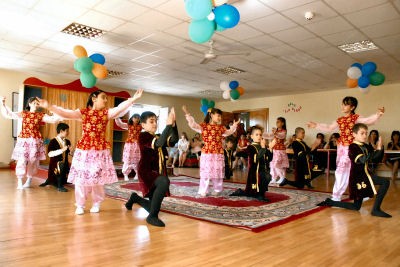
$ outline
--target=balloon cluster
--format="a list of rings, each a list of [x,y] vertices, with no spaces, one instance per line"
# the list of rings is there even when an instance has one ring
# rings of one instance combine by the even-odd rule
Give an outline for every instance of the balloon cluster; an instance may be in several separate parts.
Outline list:
[[[201,105],[200,109],[203,113],[205,116],[207,113],[209,108],[214,108],[215,106],[215,101],[211,100],[208,100],[204,98],[202,99],[201,100]]]
[[[222,95],[223,98],[226,99],[236,100],[240,98],[240,96],[244,94],[244,88],[239,86],[239,82],[234,80],[234,81],[227,82],[229,81],[222,81],[220,84],[220,89],[224,91]]]
[[[348,88],[354,88],[358,86],[363,94],[369,91],[366,89],[369,85],[378,86],[384,83],[386,77],[381,73],[376,71],[377,67],[374,62],[367,62],[362,65],[360,63],[356,63],[352,64],[350,68],[347,70],[347,74],[348,78],[346,83]]]
[[[185,0],[185,9],[189,16],[193,19],[189,26],[189,35],[192,41],[196,43],[203,43],[209,41],[214,33],[214,31],[222,31],[226,29],[235,27],[238,23],[240,19],[240,15],[238,11],[234,6],[227,4],[228,0]]]
[[[77,58],[74,63],[74,69],[80,72],[80,79],[82,86],[88,88],[92,88],[96,83],[98,78],[103,80],[108,75],[107,68],[104,66],[105,60],[104,56],[98,53],[93,54],[88,57],[87,50],[82,46],[78,45],[73,48],[74,55],[79,58]]]

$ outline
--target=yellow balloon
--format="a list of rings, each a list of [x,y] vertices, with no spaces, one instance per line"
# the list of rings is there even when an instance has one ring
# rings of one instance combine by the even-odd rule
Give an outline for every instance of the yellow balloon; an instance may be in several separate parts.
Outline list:
[[[97,78],[102,79],[106,78],[108,73],[107,70],[107,68],[103,65],[96,63],[95,62],[92,71],[93,75]]]
[[[79,58],[84,57],[88,57],[87,51],[86,50],[83,46],[79,45],[76,45],[73,49],[73,51],[74,55],[78,57]]]

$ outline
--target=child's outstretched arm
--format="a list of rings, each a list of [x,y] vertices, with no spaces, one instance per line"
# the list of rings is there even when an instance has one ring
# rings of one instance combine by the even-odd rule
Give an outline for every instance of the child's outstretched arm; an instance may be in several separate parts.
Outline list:
[[[314,128],[323,132],[331,132],[337,130],[338,130],[338,125],[336,121],[332,122],[330,125],[326,124],[318,123],[310,121],[311,122],[307,122],[306,124],[308,128]]]
[[[238,120],[233,122],[233,125],[222,134],[224,137],[228,136],[234,133],[235,132],[236,132],[237,127],[240,121],[239,118]]]
[[[122,121],[121,118],[115,118],[115,121],[116,125],[122,129],[127,130],[128,128],[128,124]]]
[[[10,108],[5,105],[5,99],[7,99],[3,96],[1,96],[1,101],[0,105],[1,113],[2,114],[4,118],[11,119],[17,119],[22,118],[21,114],[18,112],[12,112]]]
[[[133,105],[135,101],[141,97],[143,92],[143,89],[138,89],[135,93],[133,97],[129,98],[121,103],[116,107],[109,109],[108,116],[109,119],[114,119],[118,117],[124,116],[129,110],[129,108]]]
[[[382,107],[377,109],[379,110],[374,114],[370,116],[365,118],[360,116],[357,120],[356,123],[363,123],[369,125],[376,123],[379,119],[384,113],[386,108]]]
[[[186,105],[182,106],[182,110],[184,111],[186,119],[188,122],[189,127],[193,130],[199,133],[203,132],[202,131],[201,126],[197,123],[196,123],[194,119],[190,114],[186,106],[184,106]]]
[[[48,101],[44,99],[40,99],[39,97],[38,102],[39,100],[39,106],[43,108],[47,109],[52,112],[63,118],[68,119],[76,120],[80,120],[81,118],[81,114],[79,110],[75,110],[65,109],[61,107],[54,105],[49,105]]]
[[[45,114],[42,119],[43,122],[48,123],[58,123],[58,122],[63,120],[63,118],[56,114],[55,114],[51,116],[50,116],[46,114]]]

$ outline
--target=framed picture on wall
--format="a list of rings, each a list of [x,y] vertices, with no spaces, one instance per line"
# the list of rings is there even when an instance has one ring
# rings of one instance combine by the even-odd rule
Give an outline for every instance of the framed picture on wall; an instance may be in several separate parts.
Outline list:
[[[13,112],[17,112],[18,110],[18,105],[19,93],[15,92],[13,92],[12,95],[12,110]],[[12,120],[12,136],[13,138],[17,138],[18,132],[17,134],[18,128],[18,120]]]

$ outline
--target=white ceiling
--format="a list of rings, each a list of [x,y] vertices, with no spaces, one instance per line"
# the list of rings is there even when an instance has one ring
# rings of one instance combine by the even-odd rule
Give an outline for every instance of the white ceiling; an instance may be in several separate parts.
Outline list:
[[[184,0],[0,0],[0,68],[48,74],[72,80],[78,79],[80,74],[72,68],[76,58],[72,52],[74,45],[84,45],[89,54],[100,53],[105,56],[107,69],[128,73],[122,76],[100,80],[96,86],[106,85],[130,89],[141,87],[148,91],[155,93],[191,97],[221,98],[220,81],[237,80],[246,91],[242,98],[279,95],[344,88],[347,70],[353,62],[375,61],[379,69],[386,77],[385,83],[400,82],[400,0],[244,0],[230,1],[240,12],[242,21],[234,28],[213,35],[215,52],[219,54],[241,52],[250,52],[249,56],[231,56],[219,57],[207,64],[200,64],[204,55],[192,50],[208,51],[208,44],[194,44],[188,36],[189,18],[185,11]],[[59,32],[73,21],[104,30],[106,34],[94,40],[75,37]],[[337,45],[369,39],[381,49],[353,54],[347,54],[338,49]],[[226,66],[237,67],[247,72],[228,76],[213,71]],[[305,11],[315,12],[315,18],[309,21],[304,18]]]

